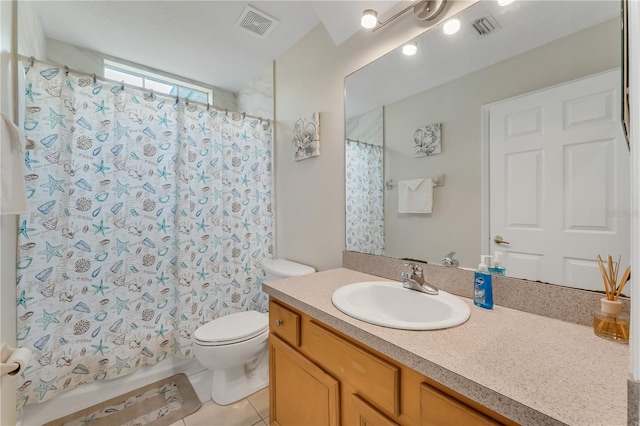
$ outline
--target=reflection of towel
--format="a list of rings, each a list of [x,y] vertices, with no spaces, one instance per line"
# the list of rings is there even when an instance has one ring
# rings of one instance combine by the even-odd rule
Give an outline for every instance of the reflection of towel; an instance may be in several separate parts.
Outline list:
[[[433,183],[431,178],[426,178],[424,179],[419,179],[399,181],[398,186],[399,199],[398,202],[398,213],[432,213],[433,197]]]
[[[1,182],[0,189],[0,214],[18,214],[27,212],[27,206],[26,193],[24,179],[24,155],[26,144],[26,140],[23,134],[5,115],[0,114],[0,178]]]

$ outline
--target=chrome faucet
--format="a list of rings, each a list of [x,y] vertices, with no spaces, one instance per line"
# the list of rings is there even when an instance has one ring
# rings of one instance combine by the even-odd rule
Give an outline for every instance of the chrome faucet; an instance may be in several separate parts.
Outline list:
[[[404,271],[401,272],[402,283],[403,287],[413,290],[418,291],[432,295],[438,295],[438,289],[434,286],[428,283],[424,279],[423,274],[423,270],[421,266],[409,263],[403,264],[411,269],[411,274]]]
[[[453,256],[457,253],[452,251],[452,252],[448,253],[442,260],[442,264],[446,267],[452,267],[456,268],[459,266],[459,262],[457,259],[453,259]]]

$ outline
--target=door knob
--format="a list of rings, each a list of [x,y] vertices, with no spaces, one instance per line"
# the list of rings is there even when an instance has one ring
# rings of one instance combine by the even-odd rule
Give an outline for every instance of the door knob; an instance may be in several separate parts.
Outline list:
[[[494,238],[494,243],[499,244],[506,245],[510,245],[510,242],[504,240],[502,236],[498,235],[497,234]]]
[[[278,318],[275,322],[275,324],[277,327],[281,327],[279,326],[283,325],[283,321],[279,319]]]

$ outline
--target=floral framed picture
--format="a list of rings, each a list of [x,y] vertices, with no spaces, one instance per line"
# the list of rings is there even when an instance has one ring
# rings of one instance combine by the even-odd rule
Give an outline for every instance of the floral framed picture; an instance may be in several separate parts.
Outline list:
[[[320,129],[319,112],[314,112],[310,117],[304,118],[300,118],[296,121],[293,132],[293,139],[292,141],[294,153],[294,159],[298,161],[320,155]]]
[[[428,125],[417,129],[414,133],[414,138],[413,157],[419,157],[435,155],[441,153],[441,124],[439,123]]]

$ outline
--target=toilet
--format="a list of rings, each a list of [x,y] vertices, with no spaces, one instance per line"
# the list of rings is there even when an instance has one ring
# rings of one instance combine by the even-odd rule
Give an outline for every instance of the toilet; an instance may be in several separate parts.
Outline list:
[[[227,405],[242,399],[268,385],[268,352],[267,343],[269,331],[268,314],[255,311],[247,311],[235,313],[215,319],[199,327],[194,333],[193,348],[195,356],[202,365],[212,372],[211,399],[219,405]],[[266,281],[315,273],[315,268],[283,259],[276,259],[267,262],[263,265],[266,275]]]

